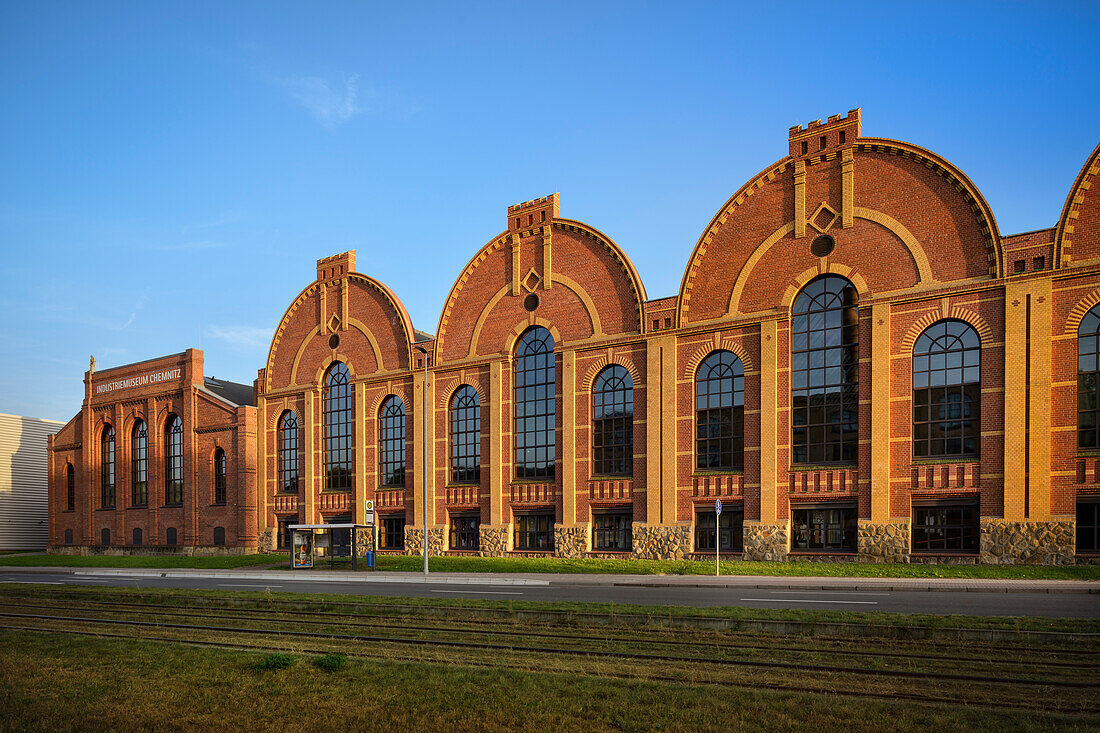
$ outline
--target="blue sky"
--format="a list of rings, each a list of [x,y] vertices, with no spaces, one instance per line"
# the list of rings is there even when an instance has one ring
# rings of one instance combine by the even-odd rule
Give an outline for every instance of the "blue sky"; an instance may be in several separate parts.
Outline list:
[[[6,2],[0,8],[0,357],[0,411],[66,420],[79,410],[89,353],[101,368],[199,347],[206,353],[206,374],[250,383],[264,362],[271,334],[290,301],[313,277],[316,258],[357,248],[358,269],[392,286],[420,329],[434,332],[446,293],[468,259],[505,225],[506,205],[560,191],[563,216],[590,223],[616,240],[634,261],[652,298],[676,294],[690,250],[716,209],[753,174],[787,153],[787,127],[862,106],[864,134],[906,140],[933,150],[959,166],[987,196],[1003,234],[1053,226],[1082,163],[1100,139],[1100,67],[1095,52],[1100,3],[446,3],[116,3]]]

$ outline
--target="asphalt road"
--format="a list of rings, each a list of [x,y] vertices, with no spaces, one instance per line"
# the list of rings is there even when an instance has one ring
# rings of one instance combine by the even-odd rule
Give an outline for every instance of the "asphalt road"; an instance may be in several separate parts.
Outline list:
[[[0,584],[27,583],[62,585],[183,588],[237,591],[271,590],[280,592],[331,593],[358,595],[481,599],[556,602],[613,602],[617,604],[669,605],[702,607],[719,606],[782,609],[815,609],[999,616],[1033,616],[1057,618],[1100,618],[1100,594],[1076,593],[940,591],[913,591],[765,589],[749,587],[652,587],[637,585],[604,585],[553,583],[548,585],[480,584],[476,586],[425,582],[341,582],[287,577],[271,581],[228,577],[205,578],[110,575],[76,575],[0,572]]]

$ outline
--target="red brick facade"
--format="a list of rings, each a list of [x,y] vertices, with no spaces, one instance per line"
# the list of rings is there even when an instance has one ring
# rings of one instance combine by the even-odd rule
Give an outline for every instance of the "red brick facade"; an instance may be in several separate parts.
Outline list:
[[[1100,303],[1100,202],[1090,189],[1100,166],[1100,147],[1085,163],[1055,228],[1005,237],[975,184],[949,162],[912,144],[861,135],[859,110],[789,130],[789,154],[751,178],[714,216],[690,253],[678,296],[650,300],[628,256],[608,236],[588,225],[561,217],[557,194],[508,208],[507,227],[478,250],[452,286],[433,337],[416,331],[394,292],[355,270],[354,251],[318,261],[315,280],[294,299],[279,325],[258,381],[257,512],[258,546],[274,547],[279,524],[364,516],[370,502],[378,514],[382,545],[415,553],[426,539],[434,552],[549,552],[569,556],[599,553],[675,558],[714,550],[699,529],[718,497],[737,515],[737,536],[725,549],[748,558],[781,558],[801,552],[892,561],[1068,562],[1086,553],[1073,545],[1078,501],[1100,493],[1100,451],[1077,448],[1077,328],[1091,307]],[[792,310],[805,287],[826,275],[844,278],[858,295],[858,320],[850,325],[856,382],[849,422],[856,442],[849,461],[797,461]],[[914,455],[914,349],[926,328],[945,321],[966,323],[979,340],[980,412],[980,450],[954,457]],[[533,326],[547,329],[554,341],[554,475],[536,480],[517,475],[516,345]],[[743,370],[743,466],[699,469],[696,392],[700,366],[716,351],[731,352]],[[593,466],[594,383],[613,364],[626,369],[633,386],[633,458],[628,475],[596,475]],[[452,480],[451,401],[464,384],[476,390],[480,404],[480,480],[474,484]],[[339,491],[329,487],[325,379],[335,362],[346,364],[349,478]],[[404,404],[404,479],[383,485],[380,408],[391,394]],[[950,521],[969,522],[970,545],[920,552],[915,537]],[[836,510],[848,538],[840,545],[813,546],[810,517]],[[93,402],[55,443],[92,439],[97,407]],[[297,422],[294,480],[289,482],[280,420],[291,413]],[[552,514],[552,534],[529,548],[524,516]],[[609,545],[605,516],[625,512],[631,525]],[[477,541],[458,538],[458,517],[477,519]]]
[[[194,552],[254,552],[257,546],[256,409],[244,387],[203,377],[203,352],[191,348],[184,353],[100,371],[93,368],[85,373],[85,400],[81,411],[50,440],[49,482],[50,548],[63,551],[120,550]],[[175,419],[182,425],[179,501],[169,488],[167,428]],[[114,503],[103,500],[109,495],[110,471],[104,472],[103,440],[106,432],[114,430]],[[146,481],[141,487],[135,453],[135,434],[145,425]],[[218,452],[224,453],[224,498],[215,479]],[[74,474],[71,509],[69,504],[68,471]]]

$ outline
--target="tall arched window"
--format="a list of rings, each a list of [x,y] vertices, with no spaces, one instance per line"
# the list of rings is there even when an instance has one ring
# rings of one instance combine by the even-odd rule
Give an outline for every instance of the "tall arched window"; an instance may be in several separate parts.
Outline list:
[[[291,493],[297,493],[299,488],[299,434],[297,418],[294,412],[286,411],[279,420],[279,483],[280,491]]]
[[[450,404],[450,447],[451,481],[457,483],[477,483],[480,479],[481,441],[480,399],[477,391],[471,385],[462,385],[455,391]]]
[[[1098,338],[1100,338],[1100,304],[1088,311],[1081,322],[1078,331],[1078,408],[1077,417],[1078,447],[1086,449],[1100,448],[1100,364],[1098,364]]]
[[[346,365],[341,362],[335,362],[326,374],[324,391],[325,461],[325,489],[335,491],[349,491],[353,489],[354,469],[354,453],[352,429],[354,417],[352,388],[350,384],[350,376]]]
[[[739,357],[726,349],[711,352],[701,363],[696,376],[696,468],[702,470],[731,469],[742,469],[744,465],[744,367]]]
[[[916,340],[913,353],[913,370],[914,458],[978,456],[980,435],[980,339],[974,328],[962,321],[945,319],[930,326]]]
[[[75,511],[75,470],[73,464],[67,464],[66,477],[66,511]]]
[[[213,463],[214,473],[214,504],[225,504],[227,499],[227,459],[225,451],[220,447],[215,450]]]
[[[515,357],[515,478],[520,479],[546,479],[554,477],[556,454],[555,373],[554,338],[546,328],[534,327],[525,332],[517,343]]]
[[[620,365],[614,364],[602,370],[597,376],[593,384],[593,458],[592,475],[631,476],[633,467],[633,382],[630,372]]]
[[[148,502],[147,426],[145,422],[139,420],[133,428],[131,440],[131,476],[132,480],[131,495],[131,505],[137,507],[147,506]]]
[[[115,504],[115,432],[113,427],[109,425],[103,429],[101,437],[101,508],[114,508]]]
[[[858,433],[858,312],[856,288],[846,278],[827,274],[812,281],[798,294],[792,308],[791,327],[792,370],[791,375],[792,411],[792,462],[798,464],[854,463],[857,459]]]
[[[391,395],[382,402],[379,413],[379,450],[381,486],[405,486],[406,452],[405,410],[402,399],[395,395]]]
[[[181,505],[183,498],[183,435],[182,420],[176,415],[171,415],[166,423],[165,442],[165,505]]]

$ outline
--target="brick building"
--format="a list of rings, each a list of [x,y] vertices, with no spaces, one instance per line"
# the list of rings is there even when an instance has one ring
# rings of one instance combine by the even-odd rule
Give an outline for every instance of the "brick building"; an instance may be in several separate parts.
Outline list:
[[[806,556],[904,562],[1067,562],[1097,558],[1100,510],[1100,202],[1090,189],[1100,166],[1100,147],[1086,161],[1054,228],[1005,237],[975,184],[950,163],[915,144],[861,136],[859,110],[789,129],[789,152],[737,190],[707,224],[690,254],[678,295],[651,300],[625,252],[598,228],[560,216],[557,194],[507,208],[507,227],[477,250],[450,290],[434,336],[415,330],[399,298],[383,284],[356,272],[354,251],[318,261],[315,279],[293,300],[278,326],[257,383],[256,538],[240,523],[242,540],[266,548],[286,547],[288,524],[362,521],[369,501],[377,512],[380,550],[418,553],[427,537],[431,552],[669,557],[732,555],[754,560]]]
[[[203,376],[203,352],[190,348],[187,352],[99,371],[93,365],[85,374],[85,398],[81,411],[49,440],[49,542],[52,549],[63,552],[159,550],[185,553],[254,552],[257,546],[256,417],[252,387]]]

